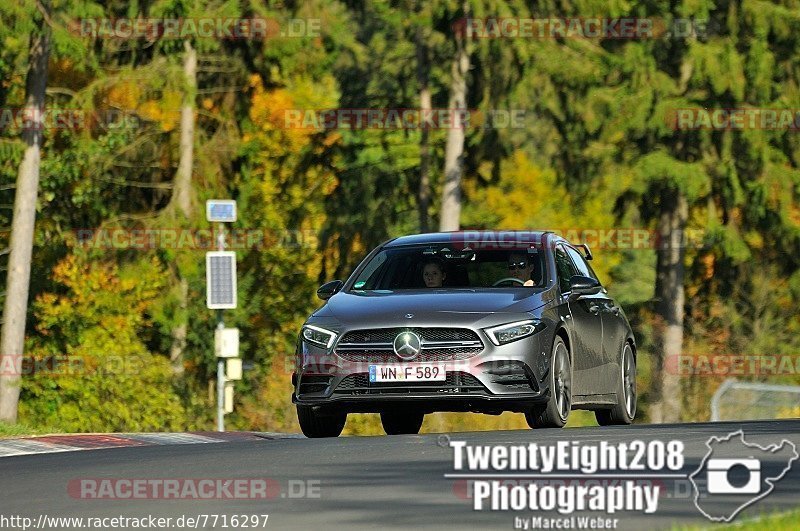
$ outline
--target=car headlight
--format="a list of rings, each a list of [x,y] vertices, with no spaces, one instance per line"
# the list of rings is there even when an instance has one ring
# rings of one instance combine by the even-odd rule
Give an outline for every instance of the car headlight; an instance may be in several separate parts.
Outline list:
[[[540,330],[539,325],[541,321],[535,320],[524,320],[505,324],[485,329],[485,331],[491,340],[496,345],[502,345],[532,335]]]
[[[336,338],[337,334],[334,332],[326,329],[311,325],[305,325],[302,330],[302,335],[305,340],[317,346],[324,348],[330,348],[333,344]]]

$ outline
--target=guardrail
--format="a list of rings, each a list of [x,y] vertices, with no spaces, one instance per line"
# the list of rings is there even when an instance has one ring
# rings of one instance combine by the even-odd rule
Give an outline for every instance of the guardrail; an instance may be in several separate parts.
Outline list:
[[[784,411],[788,418],[800,414],[794,411],[800,411],[800,386],[769,384],[749,382],[741,382],[734,379],[726,379],[713,395],[711,402],[711,421],[756,419],[761,418],[781,418]],[[725,415],[724,401],[726,396],[737,391],[745,391],[737,396],[733,409],[741,416]],[[788,399],[774,398],[766,398],[771,394]],[[769,412],[771,409],[774,413],[770,416],[761,413],[762,411]]]

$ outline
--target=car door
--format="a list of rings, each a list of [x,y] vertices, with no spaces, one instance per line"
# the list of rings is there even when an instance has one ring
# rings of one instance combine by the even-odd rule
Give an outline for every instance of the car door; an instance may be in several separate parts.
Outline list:
[[[598,371],[603,369],[604,361],[602,347],[602,330],[601,303],[596,296],[583,296],[578,299],[569,301],[570,289],[570,278],[580,273],[568,255],[565,246],[559,243],[556,247],[555,257],[562,302],[567,304],[573,323],[573,377],[574,383],[573,396],[583,396],[601,393],[598,389]]]
[[[619,319],[620,308],[608,294],[604,286],[599,293],[593,296],[587,297],[587,304],[592,305],[592,312],[597,312],[601,324],[602,334],[596,338],[600,352],[601,364],[597,369],[591,385],[600,394],[613,393],[616,388],[616,375],[615,368],[618,364],[618,359],[623,339],[623,331],[619,324]],[[577,269],[579,274],[599,280],[591,267],[580,252],[571,246],[565,246],[566,251]]]

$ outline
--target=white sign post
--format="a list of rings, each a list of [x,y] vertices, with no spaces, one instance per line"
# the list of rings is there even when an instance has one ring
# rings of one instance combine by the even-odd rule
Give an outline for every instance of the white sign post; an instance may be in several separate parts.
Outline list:
[[[238,359],[239,341],[239,331],[235,328],[225,328],[222,316],[222,309],[236,309],[237,303],[236,252],[225,251],[225,223],[235,222],[237,218],[237,206],[234,200],[209,200],[206,204],[207,221],[218,224],[217,250],[206,254],[207,307],[217,311],[217,326],[215,332],[215,354],[217,358],[217,431],[224,432],[224,415],[233,411],[233,382],[226,381],[225,367],[227,359],[229,363],[229,371],[236,368],[236,363],[230,364],[234,359]],[[231,374],[228,380],[241,379],[241,360],[239,359],[238,374]]]

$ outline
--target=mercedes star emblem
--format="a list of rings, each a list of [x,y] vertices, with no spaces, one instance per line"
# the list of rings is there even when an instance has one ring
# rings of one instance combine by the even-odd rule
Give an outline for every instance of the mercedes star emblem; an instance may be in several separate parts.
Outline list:
[[[403,360],[410,360],[415,358],[421,350],[421,341],[418,335],[412,332],[405,331],[397,335],[393,343],[394,352]]]

